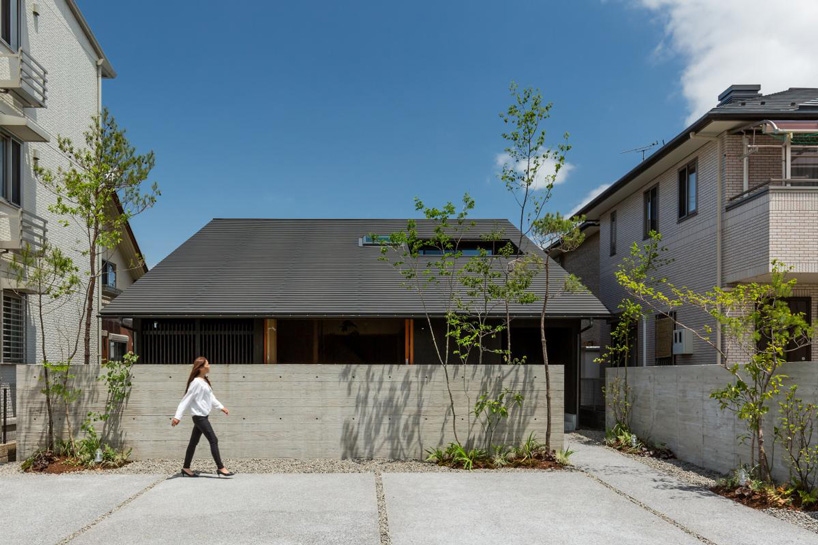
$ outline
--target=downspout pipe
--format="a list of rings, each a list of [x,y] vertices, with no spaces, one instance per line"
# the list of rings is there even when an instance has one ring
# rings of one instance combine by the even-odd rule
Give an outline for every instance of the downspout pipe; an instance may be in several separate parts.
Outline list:
[[[723,148],[723,138],[720,136],[703,136],[691,131],[690,138],[700,138],[717,142],[717,157],[718,161],[717,176],[717,193],[716,204],[717,208],[716,237],[716,280],[715,285],[718,289],[723,287],[723,227],[724,205],[724,176],[725,160]],[[716,335],[716,346],[723,350],[722,341],[722,327],[717,325],[715,329]],[[718,351],[716,354],[716,364],[722,364],[721,355]]]

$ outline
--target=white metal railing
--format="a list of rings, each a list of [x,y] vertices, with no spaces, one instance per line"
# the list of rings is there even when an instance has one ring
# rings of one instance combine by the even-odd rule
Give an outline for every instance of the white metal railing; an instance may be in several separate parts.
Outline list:
[[[47,96],[47,89],[48,73],[44,66],[21,48],[17,53],[0,55],[0,88],[7,89],[12,93],[27,107],[45,107]]]

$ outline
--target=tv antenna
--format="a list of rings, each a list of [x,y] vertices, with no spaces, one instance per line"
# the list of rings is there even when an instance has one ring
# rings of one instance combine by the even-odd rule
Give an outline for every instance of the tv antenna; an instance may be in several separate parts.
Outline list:
[[[637,153],[641,152],[642,157],[641,160],[644,161],[647,152],[653,148],[659,145],[659,141],[655,141],[650,144],[645,146],[639,147],[621,152],[621,154],[630,153]]]

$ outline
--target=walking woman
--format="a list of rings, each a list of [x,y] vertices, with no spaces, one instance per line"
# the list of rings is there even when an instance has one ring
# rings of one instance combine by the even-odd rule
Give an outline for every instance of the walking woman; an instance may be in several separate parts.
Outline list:
[[[188,407],[191,413],[194,426],[181,472],[183,477],[199,477],[190,468],[193,456],[200,438],[204,434],[210,444],[211,452],[217,467],[217,473],[219,477],[224,476],[229,477],[235,475],[227,469],[221,461],[217,438],[208,419],[211,409],[216,408],[229,415],[229,411],[216,398],[213,394],[211,384],[208,378],[210,366],[208,360],[203,357],[199,357],[194,361],[192,370],[187,382],[185,395],[179,405],[171,424],[174,428],[180,421]]]

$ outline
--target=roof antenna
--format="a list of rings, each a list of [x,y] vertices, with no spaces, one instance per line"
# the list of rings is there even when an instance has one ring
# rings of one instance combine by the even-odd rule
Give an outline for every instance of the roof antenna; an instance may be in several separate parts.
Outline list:
[[[660,143],[658,141],[654,141],[654,142],[648,145],[628,150],[621,152],[621,154],[630,153],[634,153],[641,152],[642,156],[642,161],[644,161],[647,152]]]

